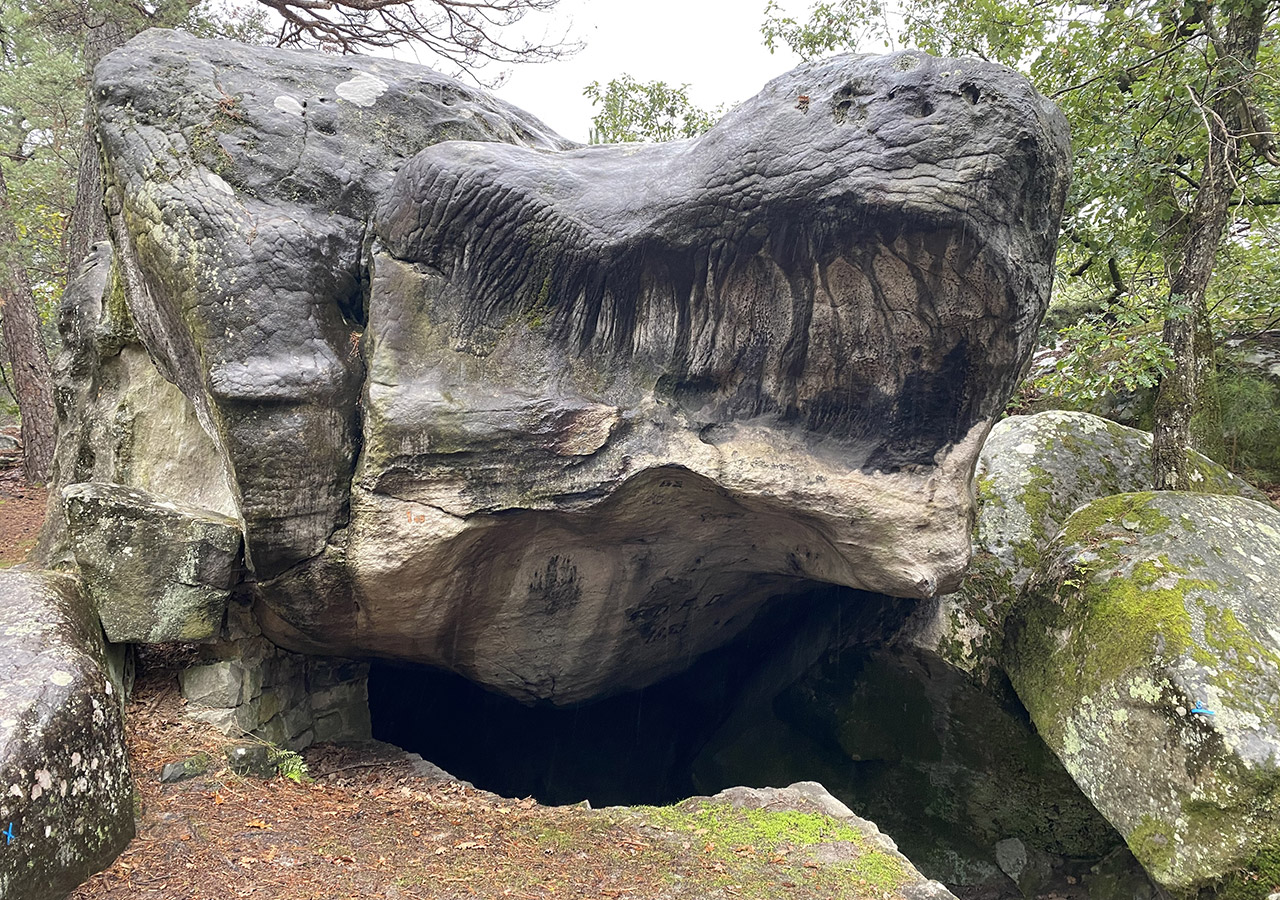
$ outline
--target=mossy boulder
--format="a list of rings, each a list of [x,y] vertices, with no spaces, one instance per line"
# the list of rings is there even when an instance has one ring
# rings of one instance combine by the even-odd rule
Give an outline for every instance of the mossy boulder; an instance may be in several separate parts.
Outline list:
[[[1092,500],[1117,494],[1152,489],[1151,434],[1086,413],[1054,410],[1027,416],[1010,416],[994,426],[980,454],[976,473],[977,507],[972,564],[961,590],[923,603],[907,629],[914,643],[937,653],[966,671],[979,671],[991,665],[999,652],[1005,614],[1040,564],[1044,551],[1073,511]],[[1265,500],[1264,494],[1203,455],[1193,454],[1197,491]]]
[[[818,780],[850,807],[888,831],[921,871],[958,891],[996,897],[1017,895],[1015,883],[1030,884],[1036,871],[1064,890],[1069,876],[1088,887],[1090,867],[1124,846],[1120,837],[1080,791],[1055,755],[1039,738],[1005,678],[993,677],[986,685],[924,652],[900,646],[850,649],[828,655],[774,699],[757,707],[744,731],[718,734],[694,763],[695,784],[704,785],[733,783],[778,784],[799,771]],[[1017,868],[1001,860],[1000,847],[1009,840],[1024,848],[1024,864]],[[1090,897],[1130,900],[1135,895],[1091,893]]]
[[[235,519],[170,501],[143,491],[114,484],[88,483],[69,485],[63,490],[70,543],[88,592],[98,608],[106,634],[111,641],[145,643],[206,640],[216,635],[225,613],[231,589],[240,576],[241,532]]]
[[[874,823],[856,815],[817,782],[798,782],[784,788],[731,787],[711,797],[693,797],[673,807],[636,809],[634,815],[678,840],[694,837],[706,843],[705,854],[725,856],[724,862],[710,864],[723,870],[746,850],[771,856],[778,864],[791,855],[804,859],[803,866],[835,877],[824,889],[837,891],[839,897],[872,897],[895,900],[955,900],[943,884],[925,878]]]
[[[1280,887],[1280,629],[1274,600],[1280,593],[1280,512],[1269,504],[1238,497],[1172,492],[1137,492],[1104,498],[1084,506],[1069,517],[1010,619],[1003,663],[1041,735],[1097,809],[1114,825],[1154,879],[1175,897],[1194,897],[1208,887],[1220,898],[1263,898]]]
[[[134,835],[133,787],[125,745],[119,693],[110,679],[99,625],[75,578],[46,571],[15,570],[0,571],[0,755],[0,830],[6,837],[0,844],[0,897],[27,900],[60,900],[81,881],[110,863]]]

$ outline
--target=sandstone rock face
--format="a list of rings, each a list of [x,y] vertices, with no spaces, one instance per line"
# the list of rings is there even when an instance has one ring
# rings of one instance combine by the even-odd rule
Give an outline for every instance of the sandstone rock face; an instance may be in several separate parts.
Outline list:
[[[133,790],[125,747],[119,697],[108,677],[99,626],[75,579],[48,571],[0,571],[0,649],[4,650],[0,692],[0,829],[8,832],[0,854],[0,896],[28,900],[61,900],[77,883],[109,864],[134,835]]]
[[[224,462],[259,592],[258,613],[268,637],[295,651],[388,656],[446,667],[519,698],[569,703],[652,683],[739,634],[766,600],[824,582],[914,598],[954,589],[968,559],[972,470],[979,445],[1016,382],[1045,306],[1068,165],[1064,120],[1017,75],[996,66],[911,53],[810,63],[772,82],[700,139],[657,146],[572,148],[529,116],[423,69],[379,60],[323,58],[149,32],[103,62],[95,77],[120,282],[133,329],[162,374],[179,387]]]
[[[110,484],[85,483],[72,485],[63,490],[72,549],[89,597],[95,601],[107,638],[114,642],[151,643],[206,640],[219,633],[232,586],[239,580],[242,542],[239,525],[235,520],[161,499],[138,490]]]
[[[996,424],[981,451],[977,469],[978,505],[972,566],[960,591],[921,603],[906,630],[912,642],[963,669],[979,673],[995,663],[1004,631],[1004,617],[1029,579],[1039,570],[1045,551],[1072,512],[1086,503],[1120,493],[1151,490],[1151,434],[1081,412],[1050,411],[1028,416],[1011,416]],[[1265,501],[1264,494],[1199,453],[1193,455],[1198,489],[1211,494],[1237,495]]]
[[[1123,494],[1090,503],[1070,516],[1015,613],[1005,654],[1008,673],[1039,731],[1095,806],[1114,825],[1153,878],[1176,898],[1195,897],[1211,885],[1222,898],[1262,898],[1280,881],[1280,798],[1280,635],[1276,629],[1275,598],[1280,590],[1280,513],[1269,504],[1233,497],[1168,492]]]
[[[58,323],[64,346],[56,361],[56,403],[59,420],[59,435],[51,481],[60,486],[94,481],[134,488],[223,517],[237,514],[224,458],[201,424],[192,403],[160,373],[135,333],[111,244],[104,242],[95,245],[64,292]],[[51,491],[40,553],[51,564],[64,565],[73,562],[66,527],[65,508],[61,491]]]
[[[233,473],[255,572],[265,578],[317,553],[345,515],[348,485],[359,441],[356,410],[364,365],[356,345],[363,320],[364,251],[370,215],[402,157],[443,139],[508,140],[548,149],[565,145],[535,119],[429,70],[385,60],[283,52],[151,30],[104,60],[94,74],[114,238],[132,322],[160,371],[189,398]]]

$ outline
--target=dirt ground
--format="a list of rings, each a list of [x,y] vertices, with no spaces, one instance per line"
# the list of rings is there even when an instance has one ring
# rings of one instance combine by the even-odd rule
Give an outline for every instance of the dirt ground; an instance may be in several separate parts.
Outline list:
[[[872,853],[834,867],[818,862],[814,849],[833,844],[795,845],[768,839],[751,842],[711,823],[662,810],[590,810],[580,807],[542,807],[531,799],[505,799],[453,781],[416,775],[407,756],[387,745],[320,746],[304,754],[312,780],[239,778],[220,763],[229,740],[209,727],[184,720],[174,669],[164,667],[141,674],[127,710],[127,730],[139,809],[139,833],[113,865],[75,890],[70,900],[222,900],[229,897],[300,900],[459,900],[466,897],[539,899],[581,897],[632,900],[667,898],[747,898],[879,900],[900,897],[882,854]],[[165,763],[184,760],[203,750],[216,762],[206,774],[174,784],[162,784],[157,776]]]
[[[43,487],[28,484],[22,472],[20,458],[15,454],[0,454],[0,568],[11,566],[23,561],[35,543],[45,516],[47,492]]]

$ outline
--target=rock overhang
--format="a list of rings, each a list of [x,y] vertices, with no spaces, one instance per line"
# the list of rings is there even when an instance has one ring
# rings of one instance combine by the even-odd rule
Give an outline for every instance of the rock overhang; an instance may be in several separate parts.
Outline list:
[[[914,598],[953,588],[968,559],[971,473],[981,440],[1016,383],[1047,300],[1056,225],[1065,195],[1068,155],[1063,118],[1014,73],[982,62],[907,55],[824,59],[776,79],[700,139],[666,145],[574,148],[525,115],[421,69],[368,60],[319,60],[167,35],[148,35],[98,70],[97,83],[124,266],[134,272],[129,309],[152,356],[198,407],[233,476],[265,629],[295,650],[399,657],[451,668],[515,696],[569,703],[649,682],[734,637],[763,602],[817,580]],[[137,101],[153,72],[168,67],[185,96]],[[213,148],[192,143],[194,125],[216,124]],[[429,108],[435,120],[414,132],[401,120]]]

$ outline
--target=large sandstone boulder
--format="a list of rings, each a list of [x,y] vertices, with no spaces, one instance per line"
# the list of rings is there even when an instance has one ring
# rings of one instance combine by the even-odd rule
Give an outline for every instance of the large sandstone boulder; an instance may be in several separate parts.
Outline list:
[[[1280,593],[1280,513],[1270,504],[1234,497],[1166,492],[1124,494],[1095,501],[1073,513],[1052,545],[1014,615],[1005,652],[1006,668],[1036,727],[1093,804],[1114,825],[1153,878],[1177,898],[1194,898],[1211,888],[1219,898],[1262,898],[1280,887],[1280,646],[1275,599]]]
[[[195,39],[177,32],[149,31],[103,60],[94,74],[117,266],[133,327],[163,375],[183,390],[232,473],[252,564],[259,577],[269,577],[317,553],[346,515],[347,491],[359,443],[357,404],[365,367],[357,344],[364,325],[364,260],[370,215],[402,160],[427,145],[445,139],[506,140],[543,148],[567,146],[532,117],[430,70],[389,60],[282,51]]]
[[[912,643],[979,677],[996,663],[1003,636],[1005,617],[1028,580],[1040,569],[1044,553],[1069,516],[1080,506],[1110,495],[1153,489],[1151,469],[1151,434],[1082,412],[1052,411],[1026,416],[1011,416],[997,423],[981,450],[976,475],[978,506],[971,568],[960,591],[930,599],[918,607],[904,632]],[[1193,452],[1193,482],[1199,491],[1265,500],[1264,494],[1203,455]]]
[[[76,885],[111,862],[134,835],[133,786],[125,748],[120,697],[107,671],[100,627],[75,578],[51,572],[0,570],[0,766],[0,829],[6,833],[0,848],[0,897],[28,900],[60,900]]]
[[[313,56],[149,32],[105,60],[94,76],[120,287],[134,335],[187,400],[228,474],[265,633],[288,649],[348,656],[387,656],[444,667],[522,699],[570,703],[655,682],[743,631],[767,599],[827,582],[912,598],[954,589],[968,560],[972,470],[980,443],[1016,383],[1046,302],[1068,164],[1063,118],[1020,77],[998,66],[908,53],[883,58],[846,56],[807,65],[775,80],[700,139],[655,146],[572,148],[529,116],[423,69],[387,61]]]

